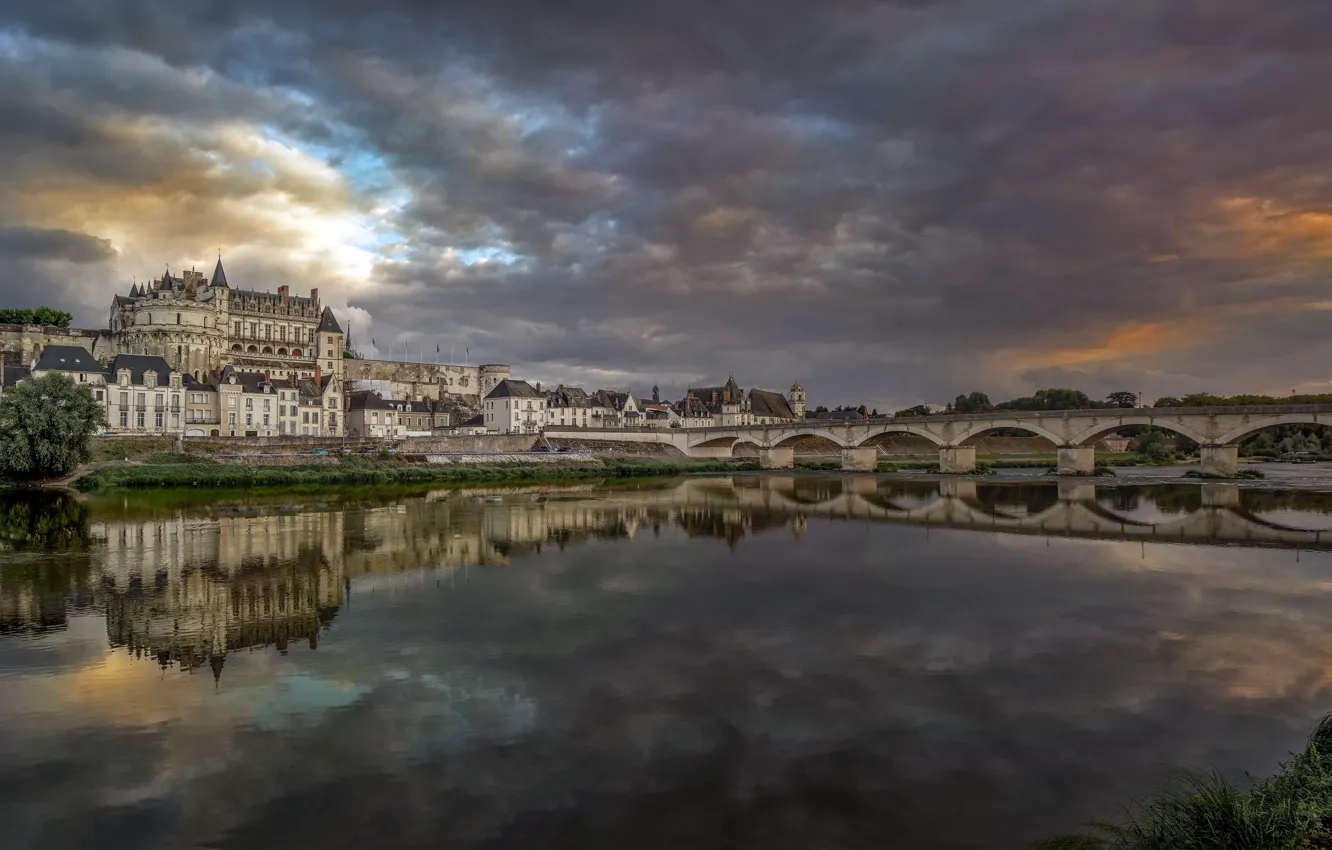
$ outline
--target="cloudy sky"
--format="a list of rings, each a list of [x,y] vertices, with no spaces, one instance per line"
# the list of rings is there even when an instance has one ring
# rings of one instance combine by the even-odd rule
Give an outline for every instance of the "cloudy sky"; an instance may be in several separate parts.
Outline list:
[[[981,389],[998,398],[1063,384],[1100,392],[1332,391],[1332,108],[1332,5],[1323,0],[839,0],[507,1],[345,0],[5,0],[0,18],[0,300],[22,307],[55,302],[92,327],[104,325],[110,296],[169,267],[210,269],[221,248],[233,287],[318,286],[367,349],[409,343],[418,351],[508,363],[525,378],[678,393],[690,382],[725,380],[781,389],[800,379],[814,403],[862,402],[889,408]]]

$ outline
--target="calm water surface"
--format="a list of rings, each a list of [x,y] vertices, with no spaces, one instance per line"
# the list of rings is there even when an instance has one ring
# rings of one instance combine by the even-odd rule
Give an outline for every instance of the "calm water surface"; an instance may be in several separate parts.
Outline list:
[[[24,498],[0,506],[0,847],[26,848],[559,847],[1010,848],[1117,812],[1126,799],[1158,787],[1177,766],[1214,767],[1233,776],[1271,771],[1332,705],[1332,496],[1318,493],[1175,484],[1130,486],[940,483],[816,475],[679,480],[548,489],[297,495],[179,500]]]

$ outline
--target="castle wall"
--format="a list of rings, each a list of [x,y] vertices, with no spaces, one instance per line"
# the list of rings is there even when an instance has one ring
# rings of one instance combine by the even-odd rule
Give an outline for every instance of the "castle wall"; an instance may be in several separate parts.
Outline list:
[[[447,396],[472,397],[478,400],[510,375],[509,367],[497,364],[469,366],[377,360],[363,360],[349,359],[344,361],[344,381],[359,381],[388,382],[394,399],[405,400],[441,399]]]
[[[30,325],[0,324],[0,353],[5,361],[13,365],[29,365],[40,356],[41,351],[48,345],[66,345],[83,347],[99,359],[112,346],[107,358],[115,354],[109,332],[85,329]]]

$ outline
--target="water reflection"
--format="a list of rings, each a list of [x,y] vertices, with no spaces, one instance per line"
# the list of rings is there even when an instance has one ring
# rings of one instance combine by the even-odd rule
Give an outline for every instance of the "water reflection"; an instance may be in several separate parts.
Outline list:
[[[0,770],[2,846],[423,846],[735,846],[739,847],[1010,846],[1114,812],[1123,795],[1148,791],[1175,762],[1265,773],[1329,705],[1331,589],[1332,494],[1221,486],[1038,485],[794,475],[696,479],[600,486],[238,499],[212,504],[27,497],[0,505]]]

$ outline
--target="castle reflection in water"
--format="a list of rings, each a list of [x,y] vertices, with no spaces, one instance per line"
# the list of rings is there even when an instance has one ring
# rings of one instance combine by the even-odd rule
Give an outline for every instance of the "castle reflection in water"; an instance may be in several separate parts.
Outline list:
[[[451,489],[377,505],[214,506],[111,518],[60,497],[43,511],[24,509],[18,530],[5,529],[9,552],[0,553],[0,637],[64,628],[71,610],[104,611],[108,643],[138,657],[187,670],[208,666],[219,678],[228,652],[267,646],[282,651],[301,641],[312,649],[349,599],[355,577],[433,569],[503,566],[518,558],[596,538],[613,539],[675,527],[690,537],[716,538],[735,548],[749,535],[783,530],[800,538],[811,519],[887,522],[1027,534],[1332,549],[1332,532],[1282,525],[1264,517],[1269,510],[1292,510],[1312,515],[1331,511],[1327,495],[1240,491],[1232,486],[1095,489],[1092,485],[989,485],[963,481],[905,483],[867,476],[751,476],[678,480],[610,490],[593,485],[478,492]],[[53,551],[30,545],[36,531],[50,536],[53,515],[70,525]],[[1148,520],[1139,515],[1144,503],[1156,509]]]

